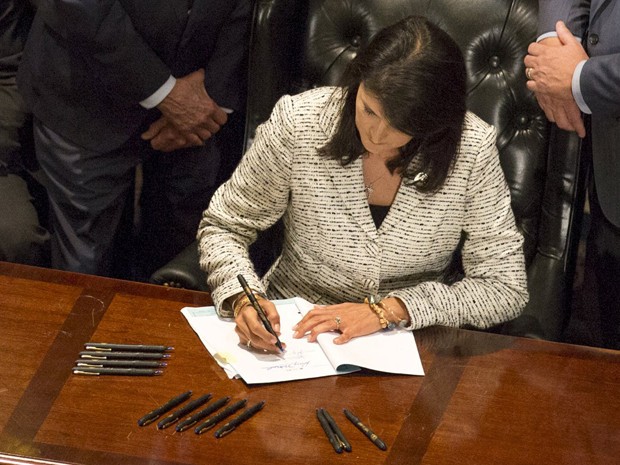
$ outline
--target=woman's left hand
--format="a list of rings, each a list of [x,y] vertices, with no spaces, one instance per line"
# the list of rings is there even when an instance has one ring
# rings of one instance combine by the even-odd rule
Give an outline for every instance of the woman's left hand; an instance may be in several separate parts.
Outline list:
[[[336,344],[342,344],[347,342],[352,338],[373,333],[381,329],[381,325],[377,316],[367,304],[363,303],[343,303],[339,304],[326,306],[316,306],[305,315],[300,322],[293,327],[294,332],[293,337],[300,338],[309,333],[308,338],[309,342],[314,342],[319,334],[330,331],[338,331],[342,334],[332,341]]]

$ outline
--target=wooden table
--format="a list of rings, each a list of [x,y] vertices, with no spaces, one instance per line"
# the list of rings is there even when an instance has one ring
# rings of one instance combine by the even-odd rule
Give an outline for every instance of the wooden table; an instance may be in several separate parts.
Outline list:
[[[207,294],[2,263],[0,265],[0,463],[23,464],[71,463],[92,465],[183,464],[313,464],[336,463],[387,464],[602,464],[620,463],[620,353],[456,329],[432,328],[414,333],[427,375],[423,377],[395,376],[369,372],[268,385],[248,386],[241,380],[228,380],[178,311],[183,307],[209,305]],[[154,424],[139,428],[137,418],[184,390],[242,399],[267,401],[264,410],[227,437],[215,439],[212,434],[175,433],[173,428],[158,430]],[[71,368],[85,342],[167,343],[177,348],[162,377],[90,377],[71,374]],[[315,408],[324,406],[331,412],[354,447],[352,453],[335,454],[315,417]],[[387,452],[380,451],[344,418],[340,410],[348,406],[389,445]]]

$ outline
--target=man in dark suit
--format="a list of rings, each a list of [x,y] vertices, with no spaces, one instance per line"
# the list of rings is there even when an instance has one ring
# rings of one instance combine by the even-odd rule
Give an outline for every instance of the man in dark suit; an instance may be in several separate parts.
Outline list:
[[[539,102],[550,120],[556,122],[560,128],[575,131],[582,137],[587,136],[583,146],[592,153],[593,175],[590,188],[591,228],[588,238],[586,264],[586,281],[592,278],[592,284],[597,288],[601,341],[604,347],[620,349],[620,26],[620,2],[613,0],[547,0],[539,2],[539,37],[537,43],[531,44],[525,62],[528,87],[535,92]]]
[[[198,221],[212,194],[240,158],[242,148],[247,50],[251,8],[251,0],[58,0],[41,3],[34,21],[18,75],[18,86],[35,117],[34,128],[38,160],[47,175],[53,233],[52,244],[52,267],[93,274],[144,278],[194,240]],[[134,215],[134,169],[140,163],[143,169],[137,248],[129,241]],[[135,255],[137,264],[128,261]]]
[[[25,0],[0,0],[0,260],[38,265],[46,265],[49,234],[40,224],[35,202],[41,198],[37,194],[45,194],[33,175],[37,174],[32,141],[32,130],[30,116],[17,90],[16,77],[18,66],[34,13],[33,5]]]

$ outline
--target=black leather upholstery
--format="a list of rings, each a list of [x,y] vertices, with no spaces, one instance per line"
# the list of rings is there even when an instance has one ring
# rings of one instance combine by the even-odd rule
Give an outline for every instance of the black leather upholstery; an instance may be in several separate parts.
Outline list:
[[[510,333],[557,340],[567,317],[584,197],[584,170],[579,159],[580,141],[576,136],[551,128],[525,84],[523,59],[529,43],[535,39],[538,2],[533,0],[260,0],[256,4],[249,68],[249,91],[246,130],[246,147],[250,144],[257,125],[266,120],[278,98],[285,93],[296,93],[312,87],[336,83],[346,65],[379,29],[411,14],[424,15],[446,30],[459,43],[465,56],[468,74],[468,107],[497,128],[501,162],[511,189],[513,207],[519,226],[524,234],[530,293],[530,301],[523,316],[502,328]],[[159,283],[179,283],[184,287],[205,289],[204,274],[198,269],[196,243],[187,250],[182,264],[178,261],[157,271],[152,280]],[[264,267],[274,253],[256,246],[259,264]],[[265,240],[272,246],[273,236]]]

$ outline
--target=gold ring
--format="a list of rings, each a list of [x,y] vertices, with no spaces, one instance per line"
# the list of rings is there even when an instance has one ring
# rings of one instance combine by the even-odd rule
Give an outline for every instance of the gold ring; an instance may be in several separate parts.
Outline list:
[[[338,316],[335,317],[336,326],[336,330],[340,330],[339,329],[341,322],[341,318]]]
[[[527,67],[525,71],[526,76],[528,80],[532,80],[532,74],[531,74],[533,69],[529,67]]]
[[[248,340],[246,345],[248,349],[251,349],[252,343],[251,345],[251,340]]]

